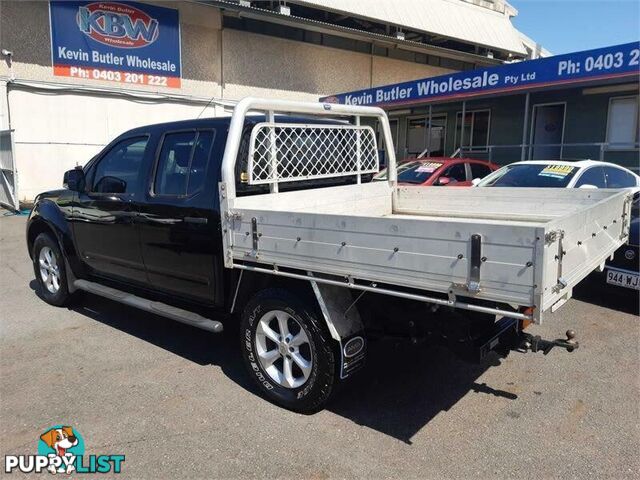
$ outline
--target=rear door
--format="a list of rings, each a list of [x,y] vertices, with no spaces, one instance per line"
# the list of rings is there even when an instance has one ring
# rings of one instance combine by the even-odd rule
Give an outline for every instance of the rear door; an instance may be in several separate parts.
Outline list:
[[[154,160],[154,165],[139,219],[143,257],[150,283],[156,289],[208,302],[219,299],[221,286],[215,279],[215,272],[220,270],[219,219],[217,215],[217,168],[210,159],[218,152],[219,143],[216,129],[191,129],[165,133],[160,140]]]
[[[135,220],[138,213],[137,203],[142,193],[142,188],[145,157],[148,153],[149,135],[140,135],[120,140],[102,154],[86,171],[86,187],[84,192],[80,192],[72,213],[72,224],[77,248],[84,262],[92,268],[95,273],[120,280],[146,283],[147,279],[142,260],[138,231]]]

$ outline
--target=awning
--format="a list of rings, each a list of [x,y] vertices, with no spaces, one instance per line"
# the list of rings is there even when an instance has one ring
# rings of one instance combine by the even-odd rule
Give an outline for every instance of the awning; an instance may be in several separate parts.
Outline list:
[[[523,55],[527,53],[520,39],[517,31],[506,14],[458,0],[310,0],[291,0],[290,3],[311,6],[394,25],[421,32]]]

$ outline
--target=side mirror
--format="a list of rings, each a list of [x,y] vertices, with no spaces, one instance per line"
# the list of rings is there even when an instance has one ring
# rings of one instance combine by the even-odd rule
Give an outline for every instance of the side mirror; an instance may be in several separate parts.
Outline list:
[[[437,182],[437,185],[441,186],[445,186],[450,184],[451,183],[451,179],[448,177],[442,176],[441,178],[440,176]]]
[[[63,182],[63,187],[71,191],[80,191],[84,189],[85,180],[84,171],[80,168],[74,168],[76,169],[69,170],[64,173]]]
[[[588,184],[584,184],[577,188],[582,189],[597,189],[598,187],[594,185]]]
[[[480,183],[482,179],[478,178],[474,178],[472,181],[472,185],[475,186],[476,186]]]

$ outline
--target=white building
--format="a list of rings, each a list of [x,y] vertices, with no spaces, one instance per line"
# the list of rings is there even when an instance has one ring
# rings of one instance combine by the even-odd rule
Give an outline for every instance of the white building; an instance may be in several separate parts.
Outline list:
[[[205,1],[149,2],[117,2],[130,6],[124,12],[110,2],[0,1],[0,127],[2,143],[2,169],[0,200],[12,202],[10,196],[28,202],[40,191],[60,187],[63,172],[90,159],[118,134],[137,125],[192,117],[225,115],[236,100],[246,95],[315,100],[320,96],[524,59],[542,52],[515,29],[510,20],[518,12],[502,0],[300,0],[286,1],[209,0]],[[149,65],[159,65],[166,52],[174,49],[178,53],[169,61],[174,71],[149,71]],[[99,8],[108,8],[126,20],[105,20]],[[136,49],[122,47],[123,42],[144,43]],[[132,51],[139,56],[136,64],[126,64]],[[17,194],[14,190],[14,168],[18,177]],[[152,50],[162,42],[167,48]]]

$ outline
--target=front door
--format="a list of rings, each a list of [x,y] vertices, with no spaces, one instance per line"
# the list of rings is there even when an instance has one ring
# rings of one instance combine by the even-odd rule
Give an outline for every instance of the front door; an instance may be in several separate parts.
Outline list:
[[[126,281],[146,283],[146,275],[142,259],[137,225],[135,219],[138,213],[137,201],[140,197],[141,176],[149,138],[145,136],[138,136],[119,141],[90,166],[86,173],[86,191],[78,193],[78,200],[73,209],[72,222],[76,245],[82,259],[96,274]]]
[[[200,129],[165,133],[163,137],[154,166],[152,181],[146,188],[146,200],[141,207],[139,220],[143,257],[149,280],[152,286],[167,293],[178,294],[208,303],[214,303],[221,295],[216,289],[222,287],[215,279],[215,272],[221,270],[219,244],[219,218],[214,215],[217,199],[217,173],[214,168],[208,168],[209,161],[216,146],[224,142],[217,140],[215,129]]]
[[[554,104],[550,105],[535,105],[533,111],[532,134],[530,156],[531,159],[542,159],[547,160],[560,159],[562,154],[563,131],[564,127],[565,108],[565,104]]]

